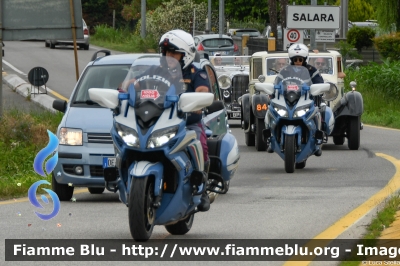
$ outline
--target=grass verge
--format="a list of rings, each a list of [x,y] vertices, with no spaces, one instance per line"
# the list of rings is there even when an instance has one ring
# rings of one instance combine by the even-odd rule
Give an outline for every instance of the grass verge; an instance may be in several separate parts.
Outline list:
[[[50,182],[50,175],[45,178],[36,173],[33,168],[33,163],[37,153],[42,149],[47,146],[49,140],[47,130],[55,133],[63,115],[60,113],[55,114],[49,111],[43,110],[30,111],[29,113],[15,109],[5,110],[0,121],[0,200],[9,199],[15,197],[25,196],[30,186],[35,182],[39,180],[46,179]]]
[[[383,230],[388,227],[395,221],[395,217],[396,213],[399,209],[400,203],[400,195],[396,194],[391,197],[386,201],[385,205],[382,210],[377,213],[376,216],[368,227],[367,232],[358,244],[362,244],[366,247],[375,247],[378,243],[378,238],[380,237]],[[353,251],[345,261],[341,262],[340,266],[358,266],[363,261],[368,260],[368,257],[364,255],[365,256],[358,255],[355,247],[351,250]]]

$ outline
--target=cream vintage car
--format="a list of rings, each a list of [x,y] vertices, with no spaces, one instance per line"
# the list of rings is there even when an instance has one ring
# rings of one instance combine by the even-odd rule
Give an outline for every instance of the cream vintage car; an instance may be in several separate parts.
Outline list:
[[[332,84],[330,92],[323,95],[324,102],[332,109],[335,120],[334,128],[331,134],[334,144],[339,145],[343,145],[346,137],[348,140],[348,147],[352,150],[358,150],[360,143],[360,130],[362,126],[360,119],[363,112],[363,99],[360,93],[355,90],[355,83],[351,83],[353,90],[345,93],[344,85],[342,57],[340,53],[332,50],[320,52],[309,52],[308,63],[316,67],[322,75],[324,81]],[[280,68],[289,63],[288,53],[282,52],[258,52],[253,54],[250,60],[249,83],[249,92],[245,94],[238,100],[241,107],[241,122],[245,135],[245,141],[247,146],[255,146],[258,151],[265,151],[268,145],[263,141],[262,132],[265,129],[264,120],[268,107],[269,99],[267,95],[255,91],[254,85],[259,82],[268,83],[273,83]]]

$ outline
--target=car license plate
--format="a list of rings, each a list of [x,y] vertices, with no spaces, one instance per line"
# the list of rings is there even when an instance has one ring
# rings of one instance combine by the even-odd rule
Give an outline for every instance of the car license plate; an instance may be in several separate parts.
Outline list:
[[[241,117],[241,113],[239,112],[234,112],[236,113],[231,113],[231,117],[234,118],[240,118]]]
[[[103,168],[117,167],[116,166],[116,158],[114,157],[103,157]]]
[[[217,52],[213,52],[212,55],[216,55],[214,54],[218,53],[222,55],[225,55],[229,52],[225,51],[215,51]]]

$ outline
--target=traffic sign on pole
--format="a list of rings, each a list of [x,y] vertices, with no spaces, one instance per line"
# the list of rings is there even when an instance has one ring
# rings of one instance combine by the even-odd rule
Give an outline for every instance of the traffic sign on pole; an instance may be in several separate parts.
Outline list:
[[[303,43],[304,39],[304,37],[303,30],[293,29],[284,29],[284,40],[283,45],[284,49],[286,49],[291,45],[289,44],[298,43]]]

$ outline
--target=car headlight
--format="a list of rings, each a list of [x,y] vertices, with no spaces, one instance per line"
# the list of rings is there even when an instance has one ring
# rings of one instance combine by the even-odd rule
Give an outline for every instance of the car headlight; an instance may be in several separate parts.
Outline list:
[[[274,109],[281,117],[288,117],[288,113],[286,108],[281,106],[276,106],[275,104]]]
[[[311,108],[307,107],[305,108],[299,109],[294,112],[294,117],[301,117],[305,115],[309,110]]]
[[[167,143],[174,137],[175,137],[179,127],[178,126],[174,126],[172,127],[171,127],[156,131],[150,135],[147,145],[147,148],[155,148],[160,147]]]
[[[81,146],[83,142],[83,134],[82,129],[68,128],[63,127],[63,128],[60,129],[59,136],[59,144],[62,145]]]
[[[221,89],[228,89],[231,85],[231,80],[229,76],[225,75],[222,75],[218,77],[218,83]]]
[[[133,129],[123,125],[116,122],[115,123],[115,127],[117,131],[118,134],[128,146],[134,147],[138,147],[141,145],[140,144],[137,132]]]

